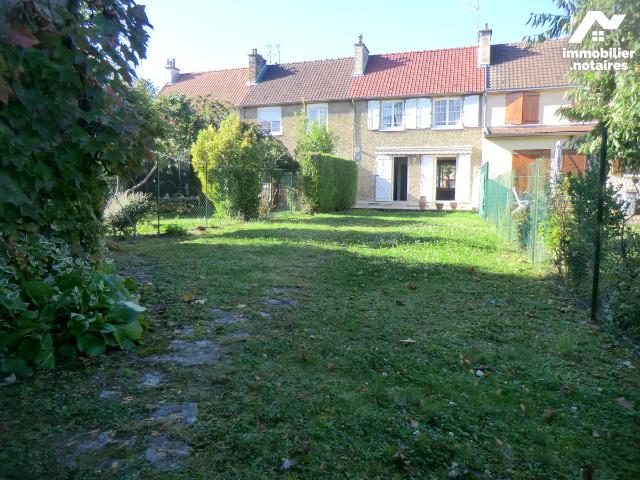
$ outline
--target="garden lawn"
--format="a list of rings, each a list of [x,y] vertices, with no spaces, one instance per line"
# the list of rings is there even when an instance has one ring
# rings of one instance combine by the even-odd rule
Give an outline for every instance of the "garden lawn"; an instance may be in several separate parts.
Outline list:
[[[150,327],[141,346],[133,352],[114,352],[41,373],[0,390],[0,478],[347,478],[640,479],[639,362],[637,354],[590,322],[587,313],[549,279],[537,272],[473,213],[352,211],[333,215],[282,215],[265,222],[219,225],[205,232],[182,237],[145,238],[123,242],[115,259],[124,271],[139,279]],[[209,340],[221,353],[213,365],[183,366],[157,360],[176,338],[185,342]],[[189,447],[175,458],[174,469],[157,470],[144,456],[155,437]],[[197,402],[196,422],[183,424],[179,415],[159,422],[151,418],[165,402]],[[163,378],[157,387],[141,387],[139,381],[151,371]],[[220,322],[216,307],[236,316],[237,322]],[[113,439],[98,447],[85,439]]]

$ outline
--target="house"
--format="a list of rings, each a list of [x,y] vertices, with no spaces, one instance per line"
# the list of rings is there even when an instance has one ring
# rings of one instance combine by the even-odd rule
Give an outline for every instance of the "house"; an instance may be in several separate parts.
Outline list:
[[[160,94],[176,91],[191,96],[205,96],[234,105],[243,119],[257,121],[264,125],[292,151],[294,146],[299,112],[305,107],[309,120],[326,125],[336,135],[336,155],[356,160],[359,174],[356,207],[395,208],[417,208],[421,196],[431,209],[441,202],[446,208],[477,209],[481,168],[492,177],[516,169],[526,169],[527,163],[541,156],[549,159],[556,144],[589,131],[594,125],[570,123],[556,115],[558,107],[571,104],[566,96],[570,87],[567,75],[570,66],[561,54],[562,41],[551,41],[529,46],[522,44],[491,45],[492,31],[487,26],[479,32],[478,46],[386,54],[371,54],[360,36],[355,44],[353,57],[269,65],[255,49],[249,55],[247,68],[180,74],[173,60],[167,63],[167,82]],[[585,159],[566,150],[567,165],[584,168]]]

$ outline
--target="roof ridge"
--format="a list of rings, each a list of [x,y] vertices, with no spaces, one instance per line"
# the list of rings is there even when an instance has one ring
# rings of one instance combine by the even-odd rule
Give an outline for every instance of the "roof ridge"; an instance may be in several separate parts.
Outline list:
[[[248,67],[234,67],[230,68],[216,69],[200,71],[186,72],[181,72],[180,75],[198,74],[223,72],[241,70],[248,70]]]
[[[371,54],[370,56],[381,56],[390,55],[411,54],[416,53],[435,52],[455,50],[472,49],[477,49],[477,45],[470,45],[472,46],[455,47],[451,47],[432,49],[414,50],[398,52],[392,52]]]
[[[510,42],[497,44],[493,44],[490,46],[523,46],[521,45],[537,46],[552,43],[567,41],[569,37],[563,37],[561,38],[556,38],[544,40],[540,42],[528,42],[524,41],[518,42]]]

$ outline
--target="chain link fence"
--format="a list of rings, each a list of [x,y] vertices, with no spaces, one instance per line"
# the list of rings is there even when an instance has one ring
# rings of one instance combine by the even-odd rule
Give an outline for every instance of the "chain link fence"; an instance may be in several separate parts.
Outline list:
[[[587,165],[587,172],[559,174],[551,180],[549,158],[539,158],[530,162],[525,171],[521,168],[489,179],[487,163],[481,171],[481,187],[479,212],[484,220],[493,224],[501,237],[517,245],[536,267],[556,274],[572,288],[578,298],[586,306],[591,302],[595,251],[598,172],[598,159],[592,158]],[[602,242],[599,286],[597,292],[597,316],[603,320],[614,320],[624,328],[640,330],[640,183],[637,177],[618,174],[609,177],[607,184],[609,204],[605,204],[605,221],[601,233]],[[574,187],[566,189],[573,179]]]
[[[190,162],[172,160],[169,165],[159,166],[147,165],[146,170],[138,174],[122,175],[111,181],[107,204],[105,210],[105,224],[108,234],[121,237],[126,236],[171,234],[183,233],[193,230],[206,230],[218,219],[215,206],[205,193],[207,186],[202,184]],[[274,168],[265,171],[262,181],[262,190],[260,202],[260,215],[266,217],[275,211],[295,211],[301,207],[295,184],[295,173],[286,170]]]

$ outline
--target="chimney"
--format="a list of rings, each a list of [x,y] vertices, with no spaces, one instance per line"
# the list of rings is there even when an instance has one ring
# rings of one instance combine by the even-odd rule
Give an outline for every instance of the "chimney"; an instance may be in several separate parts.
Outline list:
[[[258,83],[260,77],[264,70],[266,65],[266,61],[261,55],[257,53],[257,49],[254,48],[249,55],[249,60],[248,65],[249,75],[248,84],[250,85]]]
[[[491,42],[492,30],[489,28],[487,23],[485,23],[484,28],[478,32],[478,37],[479,41],[478,48],[478,66],[490,65],[491,61]]]
[[[366,46],[363,42],[363,36],[361,33],[358,37],[358,43],[354,44],[355,50],[354,59],[354,63],[353,76],[362,76],[365,74],[367,62],[368,60],[369,52]]]
[[[176,82],[180,74],[180,70],[175,67],[175,58],[171,59],[167,59],[166,65],[164,67],[166,71],[165,76],[165,84],[172,84]]]

